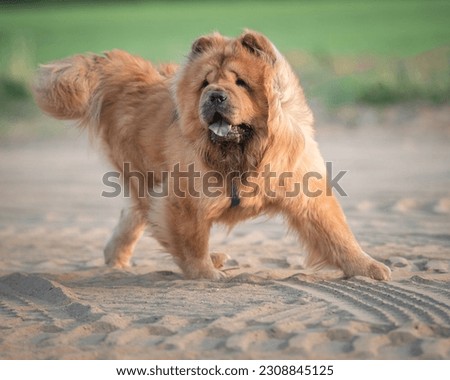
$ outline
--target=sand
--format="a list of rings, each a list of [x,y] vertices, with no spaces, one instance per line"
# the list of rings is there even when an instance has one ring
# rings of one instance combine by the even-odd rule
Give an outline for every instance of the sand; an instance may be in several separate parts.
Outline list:
[[[392,282],[378,282],[360,277],[344,280],[340,271],[328,270],[312,272],[303,266],[304,253],[295,236],[289,235],[281,218],[261,218],[239,225],[229,234],[221,228],[214,228],[211,239],[211,249],[232,256],[226,267],[228,278],[217,282],[184,280],[169,256],[148,236],[139,243],[130,269],[123,272],[103,266],[102,248],[116,222],[124,200],[103,198],[100,194],[105,188],[100,179],[108,167],[89,146],[87,139],[68,129],[58,138],[2,141],[0,147],[0,359],[7,359],[302,359],[450,359],[450,106],[435,109],[425,107],[379,111],[361,108],[342,110],[336,117],[319,119],[317,136],[325,159],[333,161],[335,170],[349,170],[341,183],[348,196],[340,199],[353,230],[365,250],[388,265],[393,271]]]

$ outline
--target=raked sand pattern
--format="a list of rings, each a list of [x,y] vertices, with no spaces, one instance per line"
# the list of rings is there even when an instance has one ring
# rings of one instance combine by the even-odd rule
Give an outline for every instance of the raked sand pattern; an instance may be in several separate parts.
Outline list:
[[[318,128],[318,138],[325,160],[333,160],[335,170],[350,170],[340,183],[349,196],[340,198],[349,221],[363,248],[393,269],[392,282],[378,282],[359,277],[345,280],[338,271],[311,272],[303,267],[302,249],[294,236],[288,235],[282,220],[261,218],[238,226],[229,234],[220,228],[213,229],[210,250],[229,254],[231,258],[225,267],[229,278],[219,282],[183,280],[176,266],[151,238],[145,238],[139,243],[134,259],[135,265],[126,272],[103,267],[102,249],[120,211],[123,199],[102,199],[102,174],[108,170],[85,139],[71,132],[65,138],[21,143],[1,143],[0,155],[0,359],[249,359],[253,358],[300,359],[450,359],[450,141],[450,108],[443,107],[437,110],[426,109],[397,123],[398,112],[370,125],[367,120],[353,128],[327,124]]]

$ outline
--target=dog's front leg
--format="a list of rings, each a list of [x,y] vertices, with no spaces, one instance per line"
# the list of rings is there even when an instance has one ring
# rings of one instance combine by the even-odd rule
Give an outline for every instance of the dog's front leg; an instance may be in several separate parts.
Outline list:
[[[310,197],[303,196],[289,200],[289,213],[288,217],[290,224],[299,234],[308,251],[308,264],[314,266],[331,265],[339,267],[347,277],[360,275],[379,280],[390,280],[390,270],[387,266],[373,259],[362,250],[352,233],[347,223],[343,212],[334,195],[326,195],[325,191],[318,196]]]
[[[212,258],[209,253],[209,239],[211,223],[201,216],[201,213],[194,203],[198,201],[188,198],[168,197],[163,199],[153,200],[150,213],[150,223],[152,234],[168,252],[172,254],[176,262],[181,269],[185,277],[189,279],[218,279],[224,277],[224,273],[217,269],[221,267],[226,259],[226,255],[214,254]]]

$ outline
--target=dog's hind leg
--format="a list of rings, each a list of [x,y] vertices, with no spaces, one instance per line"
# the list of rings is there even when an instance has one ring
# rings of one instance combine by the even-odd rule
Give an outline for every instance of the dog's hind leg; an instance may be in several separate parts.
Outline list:
[[[124,268],[129,266],[130,259],[133,253],[136,244],[142,235],[147,224],[146,220],[138,210],[133,207],[129,207],[122,210],[119,221],[104,249],[105,264],[117,268]]]

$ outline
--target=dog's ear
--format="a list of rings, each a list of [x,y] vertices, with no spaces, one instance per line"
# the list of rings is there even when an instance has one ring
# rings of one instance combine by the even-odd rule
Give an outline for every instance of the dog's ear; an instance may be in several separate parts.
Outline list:
[[[192,53],[195,55],[199,55],[201,54],[212,47],[213,45],[211,38],[208,36],[203,36],[199,38],[192,44]]]
[[[241,35],[239,39],[242,45],[246,50],[255,55],[267,59],[271,64],[275,63],[277,56],[276,52],[271,42],[263,35],[259,33],[249,30],[245,30],[245,32]]]
[[[219,33],[213,33],[215,34],[199,37],[192,45],[191,52],[191,56],[197,56],[202,54],[220,44],[224,39]]]

